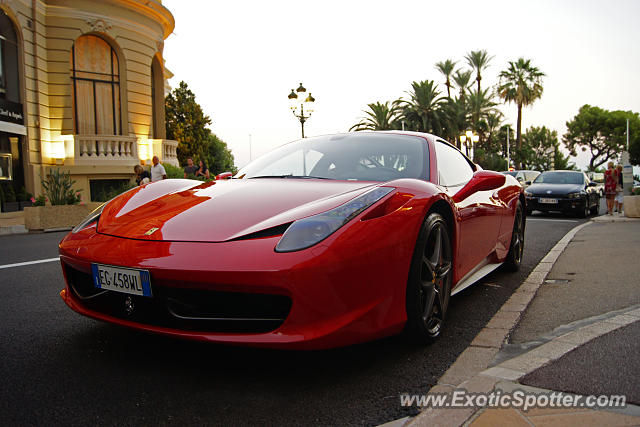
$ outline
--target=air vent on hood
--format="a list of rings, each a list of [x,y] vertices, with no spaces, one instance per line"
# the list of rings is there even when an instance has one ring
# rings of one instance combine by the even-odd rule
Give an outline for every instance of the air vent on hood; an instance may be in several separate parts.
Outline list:
[[[257,239],[278,236],[282,235],[288,228],[292,223],[287,223],[278,226],[272,227],[267,229],[241,236],[231,240],[232,241]]]

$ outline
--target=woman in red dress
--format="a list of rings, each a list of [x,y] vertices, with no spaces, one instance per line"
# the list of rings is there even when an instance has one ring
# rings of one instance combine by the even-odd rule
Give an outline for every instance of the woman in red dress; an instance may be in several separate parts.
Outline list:
[[[618,172],[614,167],[614,163],[610,161],[608,164],[608,168],[604,175],[605,191],[606,200],[607,208],[607,214],[612,215],[615,196],[616,196],[616,187],[618,183]]]

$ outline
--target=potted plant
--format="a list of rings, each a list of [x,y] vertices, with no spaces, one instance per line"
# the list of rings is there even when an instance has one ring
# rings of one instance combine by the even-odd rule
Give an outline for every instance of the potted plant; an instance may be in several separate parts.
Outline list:
[[[627,196],[624,196],[623,201],[624,205],[623,206],[624,212],[626,217],[640,218],[640,187],[637,187],[631,190],[631,195]]]
[[[30,230],[69,229],[79,223],[89,212],[88,206],[81,202],[81,197],[79,192],[73,189],[75,182],[71,178],[69,173],[62,172],[58,169],[52,169],[41,182],[45,195],[41,195],[33,200],[33,206],[25,208],[25,227]]]

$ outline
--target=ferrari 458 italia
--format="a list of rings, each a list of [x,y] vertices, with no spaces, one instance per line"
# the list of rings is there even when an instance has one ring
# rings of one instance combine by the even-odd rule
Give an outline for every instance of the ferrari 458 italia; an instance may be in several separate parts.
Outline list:
[[[440,335],[451,297],[502,264],[517,270],[523,256],[526,204],[522,188],[514,177],[482,170],[452,145],[433,135],[399,131],[349,133],[308,138],[289,143],[248,164],[230,179],[205,182],[172,178],[135,188],[104,204],[71,231],[58,246],[67,287],[60,294],[67,305],[80,314],[118,325],[176,337],[220,343],[299,349],[316,349],[348,345],[403,332],[412,339],[428,343]]]

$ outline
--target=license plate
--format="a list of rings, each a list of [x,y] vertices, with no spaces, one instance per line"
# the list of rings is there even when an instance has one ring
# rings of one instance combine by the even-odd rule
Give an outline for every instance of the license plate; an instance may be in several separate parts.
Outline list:
[[[136,295],[151,297],[152,295],[150,281],[150,273],[146,270],[134,269],[96,264],[92,264],[92,271],[94,286],[97,288]]]
[[[553,198],[540,198],[539,201],[540,203],[553,204],[557,204],[558,202],[558,200]]]

